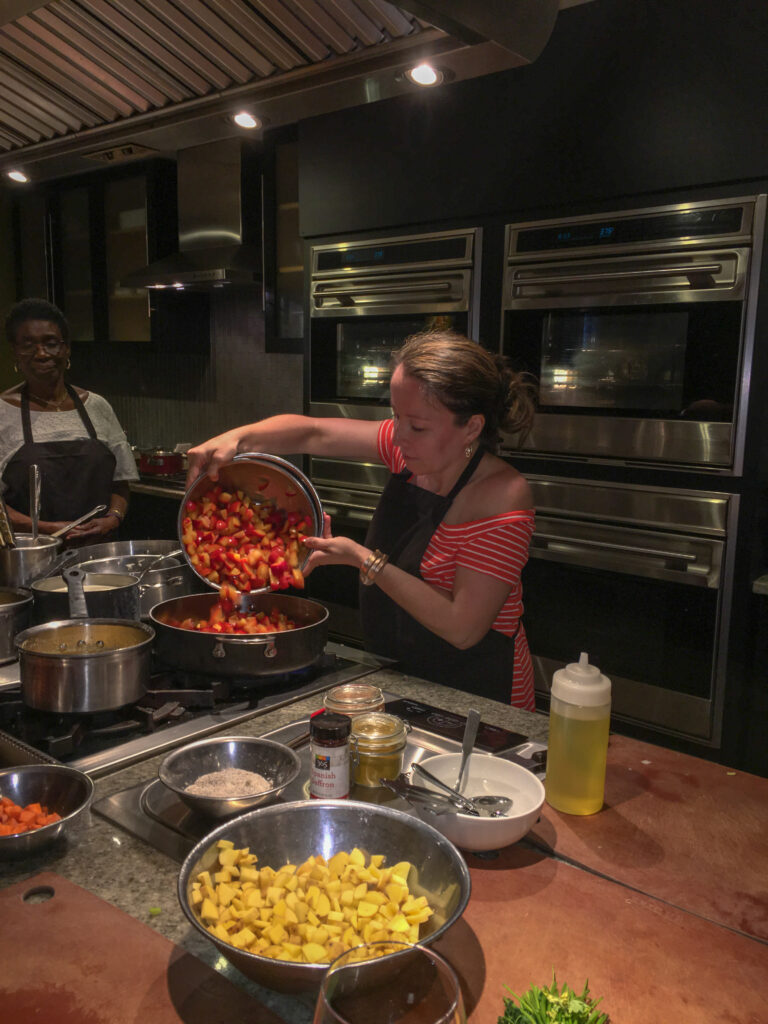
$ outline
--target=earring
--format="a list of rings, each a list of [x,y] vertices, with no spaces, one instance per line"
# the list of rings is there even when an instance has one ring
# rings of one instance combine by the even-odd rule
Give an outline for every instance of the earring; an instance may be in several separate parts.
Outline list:
[[[467,445],[464,450],[464,453],[467,460],[471,459],[473,453],[473,449],[471,445]]]
[[[19,373],[18,366],[15,362],[13,365],[14,372]]]
[[[71,365],[71,359],[68,359],[66,366],[66,369],[70,369]]]

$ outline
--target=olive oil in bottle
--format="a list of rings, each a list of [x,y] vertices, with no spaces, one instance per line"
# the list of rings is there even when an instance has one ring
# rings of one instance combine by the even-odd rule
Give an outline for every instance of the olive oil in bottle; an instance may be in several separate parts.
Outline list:
[[[551,694],[550,718],[545,787],[547,802],[555,809],[569,814],[588,815],[598,812],[603,804],[611,702],[611,683],[596,666],[588,664],[588,655],[582,652],[578,663],[572,663],[554,673]]]

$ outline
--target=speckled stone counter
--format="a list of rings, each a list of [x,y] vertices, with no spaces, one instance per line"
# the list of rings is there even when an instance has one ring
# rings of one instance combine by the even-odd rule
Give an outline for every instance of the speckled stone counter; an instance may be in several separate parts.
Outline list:
[[[64,845],[25,861],[0,863],[0,887],[22,881],[44,871],[53,871],[125,911],[212,966],[249,991],[292,1024],[311,1022],[311,1000],[271,993],[253,984],[220,958],[216,949],[192,929],[180,909],[175,891],[180,865],[92,811],[88,822]],[[476,706],[485,722],[520,732],[535,740],[546,741],[548,722],[546,717],[409,677],[392,670],[381,670],[365,678],[385,690],[461,714]],[[306,716],[321,706],[322,698],[315,695],[237,726],[239,734],[261,735]],[[163,754],[96,780],[94,801],[156,777]],[[150,908],[159,908],[160,914],[150,915]]]

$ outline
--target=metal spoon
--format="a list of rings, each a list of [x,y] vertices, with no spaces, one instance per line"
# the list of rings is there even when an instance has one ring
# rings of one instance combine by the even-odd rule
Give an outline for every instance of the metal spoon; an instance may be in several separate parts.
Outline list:
[[[462,757],[456,786],[456,790],[461,792],[464,775],[476,738],[480,721],[480,713],[474,709],[470,709],[468,713],[462,740]]]
[[[41,472],[38,464],[32,464],[29,468],[29,503],[31,523],[32,542],[36,544],[38,537],[40,507],[41,495]]]
[[[462,813],[473,812],[485,817],[504,817],[514,802],[508,797],[493,795],[487,795],[471,798],[464,796],[438,778],[417,762],[413,762],[411,766],[412,770],[426,778],[439,788],[459,798],[462,802]]]
[[[479,812],[465,810],[454,797],[442,794],[410,782],[405,775],[401,774],[397,779],[380,779],[381,784],[416,807],[424,807],[436,815],[448,813],[456,813],[460,808],[465,813],[479,816]]]

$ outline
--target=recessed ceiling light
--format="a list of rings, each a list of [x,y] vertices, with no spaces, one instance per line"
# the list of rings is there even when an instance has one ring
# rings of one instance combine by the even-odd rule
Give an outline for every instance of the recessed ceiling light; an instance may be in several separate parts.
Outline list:
[[[15,169],[6,172],[8,177],[13,180],[20,183],[27,183],[29,180],[28,176],[21,171]]]
[[[241,111],[234,115],[233,116],[233,121],[240,127],[246,129],[255,129],[261,127],[262,122],[258,118],[253,116],[249,111]]]
[[[428,63],[424,62],[410,69],[406,73],[407,77],[415,84],[426,87],[437,85],[441,83],[444,77],[442,71]]]

